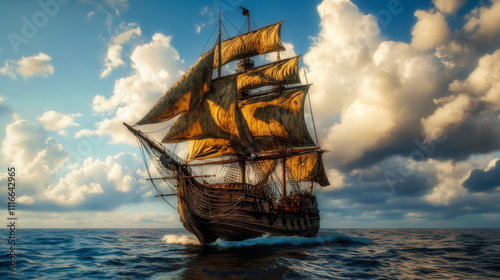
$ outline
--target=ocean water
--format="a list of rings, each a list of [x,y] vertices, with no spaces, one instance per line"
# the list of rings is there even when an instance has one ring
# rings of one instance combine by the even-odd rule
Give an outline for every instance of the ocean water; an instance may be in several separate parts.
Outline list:
[[[4,230],[0,231],[5,241],[0,247],[0,279],[500,279],[500,230],[496,229],[322,229],[317,238],[283,237],[264,236],[260,238],[238,242],[218,241],[206,246],[200,246],[193,235],[182,229],[19,229],[16,233],[16,273],[9,271],[8,256],[9,251],[8,232]]]

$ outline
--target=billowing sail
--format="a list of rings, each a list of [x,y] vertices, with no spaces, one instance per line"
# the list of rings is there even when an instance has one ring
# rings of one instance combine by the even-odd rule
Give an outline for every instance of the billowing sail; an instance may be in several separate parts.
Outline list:
[[[238,148],[234,148],[237,144],[225,139],[215,138],[209,138],[209,139],[189,141],[188,157],[187,161],[195,160],[199,160],[230,155],[234,155],[238,153]]]
[[[184,74],[142,119],[137,124],[142,125],[166,121],[180,113],[184,113],[193,109],[200,103],[204,94],[209,91],[211,85],[213,68],[214,49],[200,57],[200,58],[196,64],[191,67],[189,71]]]
[[[238,90],[243,91],[254,89],[264,86],[281,85],[300,83],[300,76],[298,70],[298,62],[299,56],[264,65],[242,74],[238,75]]]
[[[264,151],[296,147],[309,147],[316,146],[309,134],[304,117],[304,99],[307,93],[309,86],[302,86],[264,97],[243,100],[240,104],[241,109],[257,145],[258,151]]]
[[[280,149],[298,147],[313,147],[315,145],[308,132],[304,117],[304,98],[309,86],[302,86],[296,88],[283,91],[282,94],[276,94],[264,97],[244,100],[239,104],[244,117],[255,142],[254,151],[259,152]],[[197,160],[235,154],[241,149],[236,143],[222,139],[205,139],[192,141],[190,143],[188,160]]]
[[[180,116],[178,120],[174,123],[162,142],[167,143],[174,143],[189,140],[199,140],[211,138],[217,138],[226,139],[239,144],[239,147],[246,153],[250,152],[253,140],[247,125],[239,108],[237,102],[236,76],[229,76],[213,83],[213,89],[204,95],[199,105],[192,110]]]
[[[294,156],[287,159],[286,163],[296,181],[312,181],[317,183],[322,186],[328,186],[329,182],[327,177],[325,171],[322,159],[322,152],[313,152],[315,153],[303,154]]]
[[[221,65],[237,60],[274,51],[284,51],[285,49],[282,44],[280,36],[280,33],[282,22],[274,24],[245,34],[243,34],[221,42],[222,55],[221,58]],[[214,63],[213,67],[217,68],[219,64],[219,49],[217,43],[215,49]]]

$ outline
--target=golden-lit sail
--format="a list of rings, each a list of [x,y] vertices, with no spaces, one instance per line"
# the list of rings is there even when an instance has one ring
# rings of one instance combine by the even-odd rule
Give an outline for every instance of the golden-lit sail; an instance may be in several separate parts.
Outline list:
[[[175,143],[190,140],[199,140],[211,138],[217,138],[226,139],[240,144],[245,150],[250,148],[253,141],[243,116],[237,103],[236,86],[236,78],[231,76],[214,82],[212,90],[205,94],[197,107],[190,111],[180,116],[178,120],[174,123],[162,142],[167,143]]]
[[[282,60],[258,67],[242,74],[238,75],[238,90],[243,91],[250,90],[265,86],[280,85],[285,85],[289,84],[300,83],[300,76],[298,70],[298,62],[299,56],[283,60]]]
[[[187,112],[195,108],[201,101],[203,94],[209,91],[212,80],[214,50],[211,50],[202,56],[195,65],[178,80],[156,104],[137,124],[139,125],[155,123],[169,120],[178,114],[181,113]]]
[[[285,49],[282,44],[280,35],[282,22],[280,22],[242,35],[240,35],[221,42],[221,65],[223,65],[236,60],[275,51],[284,51]],[[219,64],[219,49],[217,44],[215,50],[214,63],[213,67],[217,68]]]
[[[304,98],[309,86],[302,86],[294,89],[286,90],[280,94],[278,92],[269,96],[244,100],[239,104],[248,128],[253,136],[254,148],[255,152],[260,152],[287,148],[300,147],[314,147],[315,145],[308,132],[304,117]],[[201,140],[190,141],[189,155],[188,160],[197,160],[234,154],[238,154],[238,142],[225,141],[222,139],[211,139]]]
[[[283,91],[268,96],[243,100],[240,104],[241,109],[256,143],[259,151],[265,151],[279,149],[298,147],[311,147],[316,146],[308,132],[304,116],[304,99],[307,93],[309,86],[303,86]]]
[[[237,144],[225,139],[215,138],[210,138],[202,140],[195,140],[189,141],[188,156],[188,161],[195,160],[199,160],[219,157],[238,154],[238,149],[234,148]]]
[[[303,154],[290,157],[286,162],[293,176],[296,181],[312,181],[317,183],[322,186],[329,186],[329,181],[326,175],[322,159],[322,152],[312,152],[314,153]]]

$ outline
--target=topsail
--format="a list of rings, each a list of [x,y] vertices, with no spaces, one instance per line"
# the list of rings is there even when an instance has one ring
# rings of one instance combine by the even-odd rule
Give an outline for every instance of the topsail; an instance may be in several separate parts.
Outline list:
[[[241,35],[232,38],[221,42],[221,64],[223,65],[236,60],[276,51],[284,51],[285,49],[282,44],[281,39],[281,28],[282,22],[281,22]],[[218,67],[219,50],[218,45],[215,48],[214,68]]]

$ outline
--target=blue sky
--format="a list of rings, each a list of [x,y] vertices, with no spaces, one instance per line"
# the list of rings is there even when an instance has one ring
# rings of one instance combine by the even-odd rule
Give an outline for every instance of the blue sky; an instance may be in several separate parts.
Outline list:
[[[181,227],[177,214],[154,196],[153,189],[145,179],[145,169],[133,138],[121,125],[122,120],[133,123],[196,61],[208,40],[206,50],[215,43],[215,35],[208,39],[215,27],[218,9],[223,11],[225,28],[233,37],[244,22],[239,6],[248,8],[256,25],[262,27],[284,19],[282,38],[288,49],[287,55],[302,54],[309,81],[314,84],[310,92],[321,144],[330,151],[325,159],[332,185],[319,193],[323,227],[499,227],[500,176],[499,151],[500,70],[496,62],[500,57],[500,1],[414,1],[406,0],[368,1],[357,0],[277,1],[220,0],[216,1],[41,0],[37,1],[0,1],[0,116],[1,166],[4,171],[9,165],[18,168],[18,203],[23,227]],[[0,185],[6,185],[6,174],[1,174]],[[0,193],[0,198],[5,201],[6,193]]]

